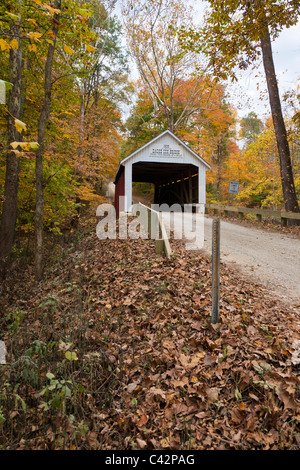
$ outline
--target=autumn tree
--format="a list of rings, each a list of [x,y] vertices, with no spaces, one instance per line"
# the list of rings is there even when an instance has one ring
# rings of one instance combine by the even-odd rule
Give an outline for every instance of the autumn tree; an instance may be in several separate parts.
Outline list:
[[[131,108],[129,116],[125,123],[126,136],[122,146],[121,158],[124,158],[148,142],[168,128],[164,111],[161,106],[156,106],[155,107],[146,87],[140,80],[135,83],[136,96],[135,103]]]
[[[64,11],[61,10],[62,6],[61,0],[56,0],[52,5],[42,4],[50,16],[50,22],[52,26],[49,32],[46,25],[43,24],[43,20],[38,12],[37,18],[32,20],[35,25],[39,25],[40,29],[44,30],[49,38],[44,42],[47,44],[45,54],[45,65],[43,75],[43,99],[37,127],[38,145],[36,156],[35,174],[36,178],[36,196],[35,219],[35,274],[37,280],[41,280],[43,271],[43,253],[44,207],[44,186],[43,161],[45,149],[46,126],[51,112],[52,90],[52,81],[54,61],[59,32],[61,28],[61,14],[64,14],[64,20],[69,22],[68,28],[69,38],[72,40],[76,35],[73,31],[80,31],[85,30],[86,20],[88,13],[84,15],[85,10],[69,2],[63,5]],[[61,32],[61,38],[65,52],[71,51],[63,32]],[[29,39],[37,40],[42,37],[42,33],[33,33]],[[83,16],[77,14],[83,12]]]
[[[113,62],[120,52],[120,30],[118,24],[108,21],[104,29],[98,22],[99,17],[93,14],[93,6],[97,4],[101,11],[105,10],[102,4],[111,5],[114,1],[93,2],[84,3],[67,0],[49,4],[40,0],[30,0],[30,2],[8,2],[0,8],[0,48],[3,53],[0,57],[1,71],[0,81],[10,87],[8,105],[1,104],[0,111],[1,144],[0,165],[0,184],[5,180],[5,191],[0,190],[0,203],[2,208],[1,227],[1,267],[4,274],[8,265],[14,237],[16,219],[25,233],[30,234],[35,230],[36,278],[40,280],[43,266],[43,229],[59,232],[59,227],[76,206],[74,196],[80,192],[74,178],[77,162],[75,157],[81,140],[76,137],[80,134],[80,97],[77,90],[79,74],[83,78],[92,77],[90,106],[93,110],[86,125],[85,151],[90,160],[83,166],[87,176],[80,190],[85,197],[95,191],[95,183],[101,179],[100,175],[112,175],[117,165],[117,158],[119,151],[121,122],[120,105],[130,88],[121,72],[120,62],[118,75]],[[96,73],[94,63],[99,64],[93,55],[99,48],[105,57]],[[82,56],[80,72],[72,59]],[[104,21],[108,20],[108,15],[104,14]],[[18,68],[12,67],[12,63],[18,64]],[[10,103],[16,104],[13,109]]]
[[[107,1],[105,5],[97,1],[91,0],[90,5],[93,11],[92,15],[88,20],[89,31],[82,36],[78,45],[78,37],[74,43],[74,47],[68,50],[69,56],[69,64],[74,74],[76,88],[80,97],[80,124],[78,156],[79,166],[83,156],[83,148],[86,131],[85,127],[86,123],[86,118],[91,107],[97,106],[98,102],[105,96],[106,90],[111,90],[111,83],[114,83],[117,91],[121,82],[126,87],[127,56],[122,46],[121,33],[121,26],[117,18],[111,15],[111,8],[115,2],[111,1]],[[78,166],[79,174],[80,170]]]
[[[21,18],[22,0],[9,4],[2,5],[1,12],[5,18],[5,22],[1,22],[1,26],[6,27],[6,42],[2,37],[1,50],[9,50],[9,81],[11,85],[7,110],[7,118],[6,167],[6,173],[3,204],[0,229],[0,279],[4,277],[10,260],[11,252],[14,240],[15,228],[17,213],[17,201],[19,174],[19,159],[15,152],[8,145],[13,142],[20,142],[23,129],[16,125],[16,120],[20,120],[21,109],[22,67],[21,27],[20,20]]]
[[[206,53],[217,77],[225,79],[229,76],[236,80],[236,65],[241,69],[246,68],[255,61],[258,57],[262,56],[266,79],[279,156],[283,196],[286,210],[291,211],[299,211],[298,203],[296,194],[286,129],[283,117],[279,92],[273,60],[271,42],[284,28],[292,26],[298,21],[300,9],[300,2],[296,0],[268,0],[264,1],[260,0],[247,1],[233,0],[209,0],[210,9],[207,14],[206,25],[201,31],[189,30],[191,31],[181,30],[181,36],[184,49]]]
[[[236,150],[235,137],[236,112],[228,102],[224,87],[219,84],[211,84],[210,91],[210,107],[204,110],[200,103],[204,96],[199,95],[198,109],[186,115],[177,127],[176,135],[185,142],[200,156],[211,164],[211,171],[207,173],[208,189],[208,197],[221,201],[224,196],[224,177],[229,153]],[[164,110],[160,107],[155,108],[145,86],[139,82],[137,99],[125,124],[126,134],[122,148],[122,158],[127,156],[168,128],[165,117]],[[195,78],[193,76],[181,82],[181,86],[174,95],[174,117],[180,115],[184,107],[190,90],[194,85]]]
[[[280,168],[277,156],[277,150],[276,139],[271,116],[266,122],[263,130],[254,140],[249,142],[241,151],[239,155],[231,155],[228,164],[228,170],[233,178],[240,182],[239,194],[235,197],[239,202],[250,207],[256,206],[275,209],[283,203],[281,187]]]
[[[44,186],[43,163],[43,156],[45,149],[45,141],[46,125],[49,118],[51,107],[52,79],[52,71],[57,38],[60,24],[61,2],[60,0],[56,0],[53,6],[53,25],[51,31],[51,39],[48,45],[44,74],[44,98],[38,122],[38,142],[39,146],[36,153],[36,169],[35,173],[36,177],[36,199],[35,222],[35,274],[37,280],[41,280],[43,271],[43,237],[44,215]]]
[[[1,241],[0,252],[0,261],[2,278],[4,276],[10,258],[15,229],[17,208],[17,198],[19,175],[19,158],[24,154],[19,150],[30,150],[31,146],[27,142],[21,144],[20,131],[26,130],[26,125],[19,119],[22,105],[24,112],[24,98],[25,84],[22,88],[23,68],[23,56],[22,52],[25,48],[24,40],[31,42],[27,46],[27,51],[37,50],[35,43],[39,41],[43,34],[35,30],[42,27],[34,17],[29,17],[29,11],[33,16],[38,15],[41,20],[48,44],[48,50],[45,65],[45,95],[38,123],[38,142],[35,146],[37,150],[36,165],[36,172],[37,198],[36,209],[37,247],[36,252],[38,256],[41,251],[41,234],[40,229],[42,224],[41,217],[43,210],[43,181],[42,156],[44,148],[45,128],[50,109],[51,99],[51,85],[52,65],[59,22],[55,15],[61,12],[53,5],[43,4],[39,1],[35,1],[33,8],[19,1],[9,6],[4,15],[11,23],[10,31],[2,31],[5,39],[1,39],[3,45],[8,44],[10,52],[10,67],[12,71],[10,80],[12,88],[10,92],[9,103],[13,103],[13,106],[8,105],[8,123],[7,144],[8,148],[12,146],[13,150],[9,150],[7,159],[5,185],[7,189],[4,199],[1,221],[0,237]],[[48,31],[49,25],[45,25],[49,19],[52,20],[53,26],[50,38]],[[8,43],[7,38],[11,39]]]
[[[255,141],[256,139],[260,134],[263,130],[264,126],[263,122],[260,120],[254,112],[251,112],[247,114],[249,115],[243,117],[240,122],[240,136],[245,142],[245,146],[246,146]]]
[[[237,151],[236,136],[236,112],[229,102],[225,94],[225,88],[219,84],[215,88],[211,98],[211,109],[194,116],[188,128],[184,138],[187,139],[191,147],[211,165],[211,171],[207,173],[208,193],[208,198],[220,202],[224,199],[225,193],[225,180],[227,164],[230,154]]]
[[[163,110],[168,129],[173,132],[177,131],[182,122],[189,116],[200,109],[208,108],[211,81],[208,77],[208,72],[205,63],[201,64],[199,59],[194,52],[188,52],[182,53],[175,31],[181,25],[192,26],[192,16],[191,9],[181,0],[172,1],[168,0],[142,0],[136,1],[128,0],[123,10],[125,21],[125,29],[128,42],[128,46],[137,66],[142,81],[152,101],[155,111]],[[185,97],[185,102],[179,113],[176,107],[176,95],[183,92],[182,88],[193,74],[194,78]]]
[[[299,179],[298,180],[298,186],[299,188],[300,170],[300,82],[298,79],[297,87],[285,93],[284,97],[284,101],[288,114],[290,118],[288,122],[287,129],[288,133],[291,152],[292,161],[294,168],[295,180]]]

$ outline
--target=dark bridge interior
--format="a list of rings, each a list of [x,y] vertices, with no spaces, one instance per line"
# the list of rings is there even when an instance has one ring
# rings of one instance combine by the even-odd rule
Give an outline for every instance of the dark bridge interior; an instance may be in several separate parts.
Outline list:
[[[146,162],[139,162],[132,165],[132,182],[142,182],[153,183],[155,187],[154,204],[161,204],[165,203],[169,205],[176,204],[189,204],[198,202],[198,168],[191,164],[164,163]]]

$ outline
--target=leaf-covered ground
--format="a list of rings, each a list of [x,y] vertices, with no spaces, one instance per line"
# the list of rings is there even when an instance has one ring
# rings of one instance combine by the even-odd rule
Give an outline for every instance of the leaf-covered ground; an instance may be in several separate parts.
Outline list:
[[[170,260],[155,254],[154,242],[146,240],[98,240],[93,224],[81,229],[63,249],[59,245],[54,249],[42,283],[36,286],[29,272],[17,273],[7,281],[1,302],[3,338],[8,348],[7,365],[2,367],[0,407],[0,448],[33,449],[215,449],[300,449],[299,420],[299,308],[281,304],[273,294],[221,264],[220,324],[211,325],[211,261],[200,252],[186,251],[182,242],[171,242],[175,253]]]

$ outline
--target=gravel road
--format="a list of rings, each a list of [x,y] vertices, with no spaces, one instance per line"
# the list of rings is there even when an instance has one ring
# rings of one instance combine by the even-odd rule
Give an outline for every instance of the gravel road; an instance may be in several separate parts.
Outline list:
[[[274,297],[279,297],[283,300],[294,305],[300,304],[300,240],[281,233],[267,231],[241,225],[221,220],[221,262],[229,265],[235,267],[243,273],[257,281],[268,288],[270,292],[274,292]],[[200,249],[211,255],[211,248],[212,220],[214,219],[204,216],[204,245],[203,242],[203,237]],[[178,213],[174,215],[174,224],[180,223],[182,215]],[[169,228],[168,217],[164,213],[163,218]]]

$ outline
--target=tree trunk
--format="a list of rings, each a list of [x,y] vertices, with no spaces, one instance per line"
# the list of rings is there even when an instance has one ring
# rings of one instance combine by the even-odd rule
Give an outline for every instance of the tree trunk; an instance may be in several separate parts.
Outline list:
[[[85,93],[84,90],[81,96],[80,113],[80,156],[82,156],[83,150],[84,133],[85,121]]]
[[[216,191],[217,201],[221,202],[222,201],[221,194],[222,173],[222,154],[221,145],[222,144],[218,143],[217,148],[217,174]]]
[[[80,183],[82,182],[83,168],[83,161],[84,147],[85,125],[85,109],[86,101],[85,82],[83,85],[83,89],[81,94],[80,113],[80,124],[79,139],[78,160],[76,171]]]
[[[173,134],[175,131],[174,116],[174,111],[171,107],[170,114],[170,120],[169,129]]]
[[[271,43],[268,27],[266,27],[264,33],[261,38],[261,46],[263,59],[263,63],[266,77],[270,104],[273,122],[276,138],[280,162],[280,167],[282,187],[285,206],[286,211],[299,212],[299,208],[297,198],[295,187],[287,134],[282,112],[280,97],[278,87],[273,59]]]
[[[13,152],[8,149],[6,164],[6,171],[3,208],[2,213],[0,231],[0,279],[4,279],[9,265],[14,239],[17,214],[17,201],[19,174],[19,159]],[[10,82],[14,85],[9,94],[8,109],[9,114],[8,121],[8,146],[15,141],[21,142],[21,136],[15,126],[14,118],[20,118],[21,93],[22,59],[22,53],[20,35],[20,23],[14,22],[10,29],[11,39],[17,39],[19,48],[10,50]]]
[[[52,31],[54,35],[53,41],[50,45],[49,44],[45,68],[44,83],[44,100],[38,123],[38,139],[39,147],[36,153],[36,166],[35,170],[36,178],[36,198],[35,221],[35,276],[37,281],[40,281],[42,277],[44,265],[43,260],[43,233],[44,211],[44,190],[43,167],[43,157],[45,146],[45,138],[46,124],[50,114],[52,81],[52,68],[58,30],[58,15],[54,15],[55,22]]]

